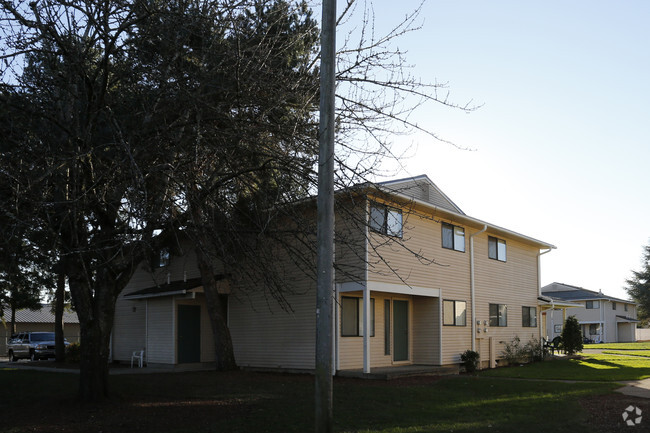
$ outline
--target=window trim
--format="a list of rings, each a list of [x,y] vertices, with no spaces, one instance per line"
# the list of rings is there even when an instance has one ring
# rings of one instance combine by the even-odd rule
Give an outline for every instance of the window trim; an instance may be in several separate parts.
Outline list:
[[[522,327],[536,328],[537,326],[537,307],[523,306],[522,307]],[[531,312],[533,312],[534,310],[534,316],[531,316]],[[526,318],[528,318],[528,323],[526,323]],[[527,314],[523,313],[527,310]],[[531,319],[534,319],[534,323],[533,325],[533,320]]]
[[[449,249],[460,252],[466,252],[465,246],[466,240],[465,232],[465,228],[460,226],[445,222],[442,222],[441,226],[441,240],[442,248]],[[445,238],[444,234],[445,228],[451,229],[451,240],[452,246],[445,246]],[[459,249],[456,240],[456,229],[462,230],[462,249]]]
[[[600,309],[600,301],[598,300],[587,300],[585,303],[585,309]],[[590,305],[591,303],[591,307]]]
[[[612,301],[612,310],[617,310],[617,303],[614,301]]]
[[[402,209],[385,204],[373,201],[370,201],[370,211],[368,217],[368,227],[373,231],[388,236],[402,238],[403,236],[403,214]],[[399,231],[394,233],[389,224],[389,219],[392,214],[395,215],[399,215]],[[381,227],[379,227],[378,222],[373,217],[373,209],[382,210],[383,216],[381,223]],[[395,219],[394,215],[392,219]]]
[[[456,326],[463,327],[467,326],[467,302],[460,300],[454,300],[445,299],[443,302],[443,326]],[[453,319],[453,323],[447,323],[445,320],[445,303],[452,303]],[[460,303],[464,304],[464,318],[463,323],[459,323],[458,319],[458,315],[457,304],[461,304]]]
[[[488,236],[488,257],[491,259],[503,262],[507,262],[507,242],[503,239],[498,238],[493,236]],[[500,248],[498,247],[503,244],[503,258],[499,252]],[[494,250],[495,250],[493,255],[490,247],[493,243],[495,246]]]
[[[363,298],[354,296],[341,296],[341,303],[340,305],[341,311],[340,315],[341,319],[340,329],[341,337],[363,337]],[[344,318],[343,309],[343,299],[351,299],[355,300],[356,307],[355,314],[356,329],[354,334],[344,334],[344,329],[343,322]],[[375,299],[371,297],[370,300],[370,337],[375,337]]]
[[[507,320],[507,312],[508,308],[507,304],[503,304],[489,303],[489,323],[491,327],[508,327]],[[492,307],[496,305],[496,321],[493,321]],[[501,323],[503,318],[503,324]]]

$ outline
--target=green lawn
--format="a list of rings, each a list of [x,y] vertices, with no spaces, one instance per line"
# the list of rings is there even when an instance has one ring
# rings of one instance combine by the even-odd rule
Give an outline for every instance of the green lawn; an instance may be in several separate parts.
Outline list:
[[[78,375],[20,370],[0,370],[0,381],[3,391],[0,395],[0,406],[3,414],[30,414],[30,416],[5,416],[0,424],[0,433],[43,432],[131,431],[165,433],[242,432],[313,432],[313,376],[269,374],[243,372],[225,373],[207,372],[110,376],[112,399],[101,406],[76,403],[74,399]],[[527,432],[590,432],[589,416],[579,403],[580,398],[610,393],[617,385],[605,383],[569,383],[505,380],[497,378],[466,376],[453,376],[437,380],[429,378],[394,381],[374,381],[336,378],[334,394],[335,432],[393,433],[418,432],[521,432],[524,424]]]
[[[650,357],[650,350],[605,350],[604,349],[603,354],[624,355],[629,356]]]
[[[632,343],[611,343],[589,344],[585,344],[583,349],[600,349],[623,350],[650,350],[650,342],[634,342]]]
[[[645,357],[623,356],[611,354],[592,354],[584,356],[584,360],[572,359],[561,359],[520,366],[501,368],[482,372],[481,376],[538,379],[580,380],[589,381],[613,381],[636,380],[650,377],[650,359]]]

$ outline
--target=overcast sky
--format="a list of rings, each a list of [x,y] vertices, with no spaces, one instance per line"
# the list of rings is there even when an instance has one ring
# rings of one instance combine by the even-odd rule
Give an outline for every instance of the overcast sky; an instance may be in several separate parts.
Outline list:
[[[448,140],[474,151],[460,150],[418,134],[394,140],[398,148],[416,145],[412,158],[405,161],[406,170],[396,174],[401,177],[426,174],[469,215],[556,245],[558,249],[542,257],[542,285],[557,281],[628,298],[623,288],[631,270],[640,268],[642,247],[650,242],[650,122],[648,105],[650,96],[650,1],[447,1],[431,0],[424,5],[421,16],[423,29],[402,39],[398,46],[408,52],[408,61],[415,66],[413,73],[428,82],[448,82],[451,99],[461,104],[471,100],[483,106],[471,115],[433,105],[419,110],[413,118]],[[374,3],[380,28],[397,20],[420,3],[412,0],[381,0]]]

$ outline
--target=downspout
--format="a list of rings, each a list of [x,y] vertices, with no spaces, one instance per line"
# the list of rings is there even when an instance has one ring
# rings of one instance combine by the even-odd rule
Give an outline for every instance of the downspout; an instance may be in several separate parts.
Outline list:
[[[537,266],[538,286],[538,296],[542,296],[541,287],[541,256],[548,253],[552,251],[553,248],[550,248],[545,251],[541,252],[538,252],[537,259]]]
[[[143,362],[148,365],[148,360],[149,350],[148,343],[149,339],[148,326],[148,299],[145,299],[145,348],[144,346],[145,351],[145,355],[146,361],[144,359]]]
[[[472,351],[476,351],[476,320],[475,297],[475,281],[474,248],[474,237],[486,231],[488,227],[485,223],[483,229],[471,235],[470,236],[470,289],[471,311],[472,324],[471,328],[472,338],[471,344],[472,348]]]
[[[541,252],[538,251],[537,258],[537,275],[538,279],[537,283],[538,287],[538,296],[542,296],[541,287],[541,256],[548,253],[552,251],[553,248],[550,248],[545,251]],[[540,322],[538,323],[540,344],[543,345],[542,338],[543,335]],[[554,306],[554,302],[555,301],[551,300],[552,309],[551,310],[551,319],[553,316]],[[554,325],[552,319],[551,322],[552,329],[551,336],[554,332]],[[538,314],[539,318],[538,322],[542,321],[541,320],[541,308]]]
[[[367,224],[365,226],[365,265],[364,274],[365,282],[363,292],[363,329],[364,333],[363,338],[363,373],[370,374],[370,294],[368,278],[368,256],[369,228]],[[366,200],[366,215],[370,216],[369,202]]]

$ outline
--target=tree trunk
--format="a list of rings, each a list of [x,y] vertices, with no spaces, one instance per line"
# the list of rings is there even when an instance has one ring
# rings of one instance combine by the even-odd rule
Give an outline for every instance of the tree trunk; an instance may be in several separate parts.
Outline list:
[[[109,345],[114,315],[116,296],[112,288],[110,279],[98,277],[92,291],[86,280],[68,275],[68,281],[80,324],[80,343],[81,357],[80,366],[79,399],[85,402],[100,402],[108,398],[108,377]]]
[[[196,248],[198,266],[201,274],[202,282],[206,298],[207,307],[213,332],[215,346],[216,364],[216,369],[219,371],[233,370],[237,368],[234,353],[231,336],[225,315],[225,309],[222,303],[217,290],[217,282],[214,273],[214,269],[209,259],[199,247]]]
[[[10,329],[10,333],[11,335],[16,334],[16,309],[14,305],[11,305],[11,312]]]
[[[57,281],[57,285],[55,295],[55,356],[57,362],[63,362],[65,359],[64,328],[63,318],[65,295],[65,275],[63,272],[59,272]]]

